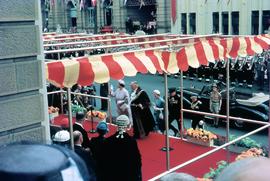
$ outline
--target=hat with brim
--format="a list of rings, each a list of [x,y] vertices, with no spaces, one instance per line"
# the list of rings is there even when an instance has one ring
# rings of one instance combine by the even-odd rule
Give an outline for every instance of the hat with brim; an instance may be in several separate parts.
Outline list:
[[[154,90],[153,93],[159,95],[160,95],[160,91],[158,90]]]
[[[192,96],[189,98],[193,99],[197,99],[197,96]]]
[[[118,81],[119,85],[124,86],[125,86],[125,82],[122,80],[120,80]]]

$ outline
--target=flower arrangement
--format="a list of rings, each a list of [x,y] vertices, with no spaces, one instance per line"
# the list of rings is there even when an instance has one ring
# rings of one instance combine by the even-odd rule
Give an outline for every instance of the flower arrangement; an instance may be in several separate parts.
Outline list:
[[[86,114],[88,118],[91,117],[98,117],[98,118],[103,120],[104,119],[108,116],[107,115],[105,112],[97,111],[93,110],[93,111],[86,112],[88,113]]]
[[[59,112],[59,108],[51,106],[49,107],[48,108],[48,113],[50,114],[54,113],[58,113]]]
[[[252,148],[248,150],[243,152],[235,158],[237,159],[235,160],[241,160],[246,158],[253,157],[265,156],[265,155],[262,149],[258,148]]]
[[[204,142],[207,142],[212,140],[217,139],[217,136],[209,131],[208,131],[201,129],[196,129],[194,130],[193,128],[189,128],[187,131],[187,136],[189,136],[200,140]]]

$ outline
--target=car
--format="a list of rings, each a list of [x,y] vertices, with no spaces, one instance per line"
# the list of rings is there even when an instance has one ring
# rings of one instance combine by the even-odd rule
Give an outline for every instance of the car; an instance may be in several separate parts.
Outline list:
[[[243,118],[261,121],[268,122],[269,108],[269,95],[253,95],[240,92],[236,92],[234,87],[230,87],[229,92],[229,108],[230,116]],[[210,94],[212,90],[212,84],[207,85],[203,85],[202,89],[190,88],[183,88],[183,107],[186,109],[190,109],[191,101],[190,96],[197,96],[202,103],[201,107],[201,111],[209,113]],[[226,101],[227,103],[226,95],[227,93],[226,88],[226,84],[222,82],[218,82],[217,85],[222,97],[222,104],[220,114],[226,115]],[[249,124],[245,122],[238,120],[232,120],[231,122],[235,127],[239,128],[254,127],[254,124]],[[208,116],[204,116],[206,121],[212,120],[213,118]],[[191,113],[184,113],[184,118],[190,117]],[[220,119],[220,122],[224,122],[225,120]],[[180,94],[180,89],[178,89],[178,94]],[[260,99],[259,99],[255,96],[260,96]]]

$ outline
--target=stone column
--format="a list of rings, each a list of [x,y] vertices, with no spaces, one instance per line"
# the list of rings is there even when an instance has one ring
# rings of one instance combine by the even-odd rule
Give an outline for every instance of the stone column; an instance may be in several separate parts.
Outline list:
[[[157,1],[157,30],[158,32],[156,33],[166,33],[170,31],[171,31],[171,8],[170,1],[158,0]]]
[[[42,55],[41,28],[41,15],[40,0],[1,0],[0,5],[1,9],[0,14],[0,126],[0,145],[16,142],[24,140],[45,143],[50,138],[47,110],[47,99],[44,75],[44,56]]]

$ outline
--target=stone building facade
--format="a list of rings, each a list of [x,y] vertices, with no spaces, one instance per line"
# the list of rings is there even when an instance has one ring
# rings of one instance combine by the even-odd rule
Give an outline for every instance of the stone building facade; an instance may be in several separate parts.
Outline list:
[[[186,0],[177,1],[176,11],[177,19],[174,25],[172,22],[171,30],[173,33],[196,34],[202,34],[221,33],[227,35],[245,35],[267,33],[270,25],[270,0],[192,0],[194,1]]]
[[[52,5],[50,0],[42,0],[43,26],[47,25],[46,24],[46,16],[48,21],[48,27],[49,31],[55,31],[58,24],[60,25],[63,31],[68,31],[72,29],[72,23],[71,16],[76,16],[77,18],[76,26],[78,31],[86,30],[92,32],[98,32],[104,26],[113,26],[114,31],[118,31],[125,32],[126,28],[126,21],[129,16],[136,23],[140,22],[142,26],[145,25],[149,22],[155,21],[157,28],[158,33],[162,33],[170,31],[170,4],[168,1],[160,0],[115,0],[96,0],[94,6],[93,1],[79,0],[69,0],[65,1],[61,0],[54,0],[54,4]],[[45,2],[49,2],[51,7],[46,9]],[[83,4],[80,2],[83,1]]]
[[[33,141],[43,143],[49,140],[49,128],[47,112],[47,100],[44,75],[44,65],[42,53],[41,30],[41,10],[39,0],[1,0],[0,3],[0,126],[0,145],[22,141],[22,140]]]

